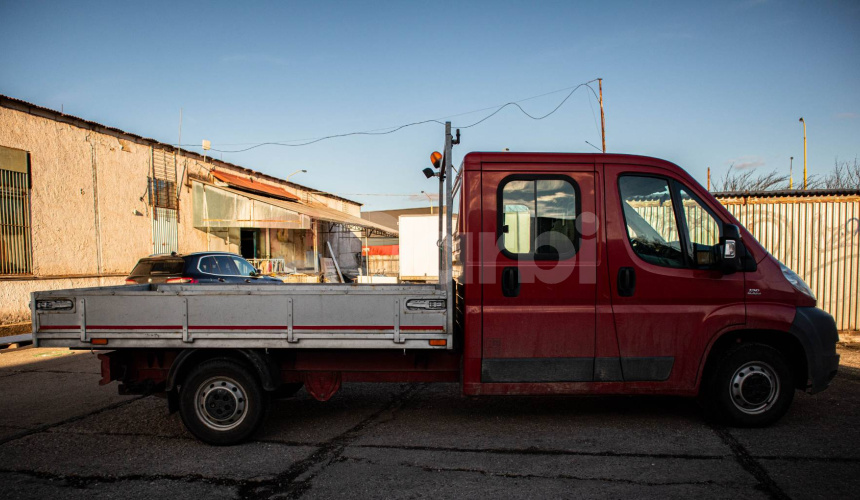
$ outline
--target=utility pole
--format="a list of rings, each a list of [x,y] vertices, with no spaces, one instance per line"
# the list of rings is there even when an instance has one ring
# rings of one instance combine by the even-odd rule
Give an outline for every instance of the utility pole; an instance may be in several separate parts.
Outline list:
[[[711,170],[709,166],[707,169],[707,189],[710,193],[711,189]]]
[[[803,117],[798,120],[803,123],[803,134],[804,156],[804,166],[803,185],[803,189],[807,191],[807,148],[806,129],[806,125],[805,121]]]
[[[790,157],[790,174],[789,185],[789,189],[793,189],[793,157],[794,156]]]
[[[605,121],[603,101],[602,88],[602,78],[598,78],[599,86],[599,98],[601,118],[601,125],[602,145],[602,149],[603,153],[606,153],[605,128]]]
[[[432,200],[429,194],[422,190],[421,193],[422,194],[423,194],[427,197],[429,205],[430,211],[430,215],[433,215],[433,205]]]

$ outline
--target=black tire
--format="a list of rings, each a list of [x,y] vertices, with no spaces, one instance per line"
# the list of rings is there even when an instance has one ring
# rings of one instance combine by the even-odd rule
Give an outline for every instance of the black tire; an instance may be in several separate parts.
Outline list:
[[[704,402],[710,417],[722,423],[739,427],[760,427],[769,425],[777,421],[788,411],[794,396],[795,386],[790,368],[784,357],[778,350],[766,345],[754,343],[737,345],[724,353],[711,371],[705,387]]]
[[[216,359],[203,362],[191,371],[181,385],[179,397],[179,409],[185,427],[199,440],[212,445],[231,445],[239,443],[248,438],[263,422],[267,409],[267,396],[258,380],[248,368],[235,361],[224,359]]]
[[[293,383],[289,383],[283,384],[276,389],[271,394],[272,399],[286,399],[294,396],[298,391],[302,389],[304,384],[301,382],[295,382]]]

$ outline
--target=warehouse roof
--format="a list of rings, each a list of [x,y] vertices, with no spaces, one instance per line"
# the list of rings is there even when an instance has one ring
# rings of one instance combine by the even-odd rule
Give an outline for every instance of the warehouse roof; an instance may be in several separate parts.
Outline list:
[[[181,150],[181,154],[188,157],[203,160],[203,156],[195,152],[181,149],[174,145],[161,142],[155,139],[145,137],[113,127],[71,115],[15,98],[0,94],[0,106],[13,109],[44,118],[111,135],[120,136],[125,139],[130,140],[173,152]],[[228,162],[207,157],[206,161],[214,164],[281,184],[295,186],[304,189],[309,189],[327,196],[357,205],[363,204],[340,196],[309,188],[289,181]]]

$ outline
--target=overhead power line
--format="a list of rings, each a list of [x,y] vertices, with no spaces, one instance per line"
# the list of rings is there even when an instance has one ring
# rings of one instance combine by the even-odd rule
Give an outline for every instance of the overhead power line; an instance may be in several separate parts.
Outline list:
[[[211,148],[212,151],[224,153],[237,153],[244,152],[264,146],[299,147],[306,146],[326,140],[351,136],[388,135],[409,127],[431,123],[444,125],[443,120],[489,110],[494,110],[489,114],[476,122],[466,125],[458,125],[454,128],[466,129],[479,125],[509,106],[515,107],[530,119],[535,120],[542,120],[558,111],[575,92],[582,87],[587,87],[598,98],[590,84],[598,80],[594,79],[577,85],[514,101],[495,106],[488,107],[433,119],[418,121],[397,126],[371,130],[336,134],[310,139],[305,139],[282,141],[276,141],[256,143],[243,143],[252,145],[243,149],[226,150]],[[569,90],[570,91],[560,103],[549,112],[541,116],[536,116],[527,112],[520,104],[527,101]],[[200,145],[185,144],[179,144],[175,146],[200,148]]]
[[[384,135],[393,133],[408,127],[429,123],[436,123],[441,125],[445,124],[435,119],[427,120],[400,125],[393,129],[382,132],[368,131],[352,132],[327,136],[318,138],[304,142],[291,144],[286,142],[269,142],[259,143],[243,149],[233,150],[223,150],[211,148],[212,151],[227,153],[238,153],[248,151],[260,147],[270,145],[288,147],[297,147],[306,146],[329,139],[361,135]]]
[[[534,116],[527,112],[519,103],[525,100],[509,102],[499,106],[491,113],[485,117],[469,125],[461,126],[456,126],[456,128],[465,129],[473,127],[487,120],[504,109],[509,106],[513,106],[520,110],[524,114],[532,120],[542,120],[553,114],[581,87],[587,87],[593,91],[589,85],[591,83],[597,79],[575,86],[559,104],[551,111],[541,116]]]

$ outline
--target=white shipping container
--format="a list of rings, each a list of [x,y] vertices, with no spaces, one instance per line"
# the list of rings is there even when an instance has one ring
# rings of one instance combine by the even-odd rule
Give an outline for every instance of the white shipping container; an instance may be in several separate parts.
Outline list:
[[[439,249],[437,245],[438,235],[438,215],[431,215],[401,215],[398,222],[399,236],[399,256],[400,260],[399,269],[401,280],[414,281],[437,281],[439,266]]]

